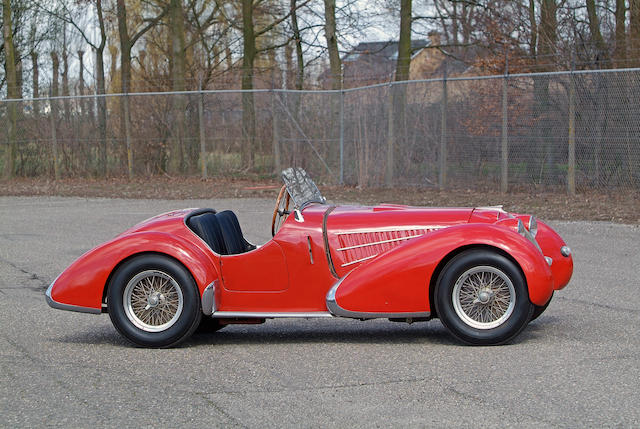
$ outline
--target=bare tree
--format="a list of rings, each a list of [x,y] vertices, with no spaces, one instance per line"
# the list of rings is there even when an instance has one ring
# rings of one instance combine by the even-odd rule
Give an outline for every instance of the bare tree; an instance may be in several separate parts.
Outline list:
[[[85,11],[77,8],[77,3],[73,2],[57,2],[58,9],[47,8],[45,3],[39,5],[40,10],[44,11],[55,19],[59,20],[75,29],[85,43],[89,45],[93,50],[95,54],[95,88],[96,92],[99,96],[96,101],[97,107],[97,116],[98,130],[101,158],[101,175],[106,176],[108,171],[107,148],[107,106],[105,97],[101,95],[106,94],[104,59],[104,52],[107,40],[107,35],[102,0],[95,0],[95,10],[99,32],[97,41],[92,40],[90,33],[94,27],[88,28],[81,24],[82,19],[85,15]],[[35,75],[37,69],[34,68],[34,83],[36,78]],[[80,73],[82,73],[82,63],[80,67]],[[111,66],[116,66],[114,62]]]
[[[397,143],[404,144],[406,135],[404,124],[405,123],[406,89],[406,85],[397,85],[391,88],[391,105],[394,109],[390,113],[390,121],[389,134],[387,144],[387,157],[385,182],[389,187],[393,182],[395,165],[394,158],[394,154]],[[409,80],[411,56],[412,0],[400,0],[400,16],[398,50],[395,81],[404,81]]]
[[[530,27],[529,48],[529,52],[532,59],[535,59],[537,54],[537,45],[538,31],[536,18],[535,5],[535,0],[529,0],[528,14]]]
[[[291,20],[292,36],[295,47],[297,70],[295,82],[295,89],[300,90],[303,88],[304,76],[304,58],[302,46],[302,37],[298,22],[297,0],[290,0],[290,10]]]
[[[331,79],[331,85],[332,89],[342,89],[342,66],[338,48],[338,44],[336,28],[336,0],[324,0],[325,35],[327,43],[327,49],[329,56]]]
[[[185,20],[192,34],[191,38],[186,47],[193,46],[202,50],[194,53],[194,64],[197,68],[196,76],[201,86],[206,88],[217,71],[221,74],[230,70],[232,66],[232,53],[229,44],[230,34],[232,26],[225,17],[221,9],[221,5],[217,3],[211,4],[208,0],[201,1],[189,1]]]
[[[412,50],[411,46],[412,12],[412,0],[400,0],[400,21],[399,32],[398,53],[396,69],[396,81],[405,81],[409,79],[409,75]]]
[[[13,37],[12,12],[10,0],[3,0],[3,31],[5,58],[5,71],[7,86],[7,97],[10,99],[17,99],[22,97],[19,91],[16,61],[16,55]],[[18,106],[16,102],[9,102],[7,107],[9,119],[8,140],[8,145],[5,152],[4,167],[3,173],[5,178],[11,178],[15,173],[15,159],[17,148],[16,138],[17,134],[17,112]]]
[[[596,52],[596,56],[595,60],[597,65],[607,67],[609,63],[609,55],[607,47],[600,30],[600,22],[596,8],[595,0],[586,0],[586,5],[591,39],[595,46]]]
[[[290,38],[279,44],[265,46],[258,49],[256,45],[256,39],[268,33],[290,17],[292,12],[307,4],[311,0],[306,0],[290,10],[285,14],[259,29],[255,29],[254,16],[254,9],[261,0],[242,0],[242,24],[241,29],[243,37],[242,85],[242,89],[245,90],[242,94],[243,118],[243,133],[245,141],[241,152],[243,166],[248,169],[252,169],[254,164],[254,154],[256,147],[255,108],[253,93],[248,90],[254,89],[254,63],[258,53],[270,51],[280,46],[284,46],[290,42]]]
[[[617,67],[625,67],[627,54],[626,53],[626,4],[625,0],[616,0],[615,19],[615,45],[614,58]]]
[[[170,73],[173,91],[184,91],[186,88],[186,55],[184,22],[185,20],[182,0],[170,0],[168,7],[170,40],[171,42]],[[174,129],[174,137],[170,146],[169,163],[169,171],[173,173],[184,172],[186,167],[188,157],[186,151],[184,139],[185,127],[185,115],[186,105],[183,96],[175,96],[172,98],[173,109],[176,116],[176,123]]]
[[[131,90],[131,51],[136,42],[148,31],[152,28],[167,14],[169,7],[165,6],[154,18],[148,18],[143,20],[144,24],[132,34],[129,33],[127,18],[127,8],[125,0],[116,0],[117,20],[120,50],[121,82],[121,92],[125,95],[120,98],[121,102],[121,132],[126,145],[128,178],[132,178],[134,174],[133,167],[133,151],[131,139],[130,109],[128,96],[126,96]]]

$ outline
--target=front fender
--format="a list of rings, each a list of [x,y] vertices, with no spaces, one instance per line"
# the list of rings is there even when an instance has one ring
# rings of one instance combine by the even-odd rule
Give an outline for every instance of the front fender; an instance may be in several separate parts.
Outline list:
[[[206,286],[218,278],[215,262],[212,257],[206,253],[194,243],[185,238],[169,233],[143,231],[120,236],[91,250],[83,255],[70,265],[49,287],[47,291],[47,300],[52,307],[63,309],[90,312],[101,312],[103,293],[112,272],[126,259],[138,254],[150,252],[164,254],[178,260],[189,270],[198,286],[201,296]]]
[[[473,246],[488,246],[498,249],[511,256],[521,268],[527,283],[531,302],[538,305],[545,305],[553,291],[553,278],[550,269],[543,256],[532,243],[514,231],[500,226],[484,224],[463,224],[442,229],[412,240],[383,254],[356,268],[343,279],[335,291],[335,300],[339,307],[350,312],[379,313],[383,314],[430,312],[429,291],[430,280],[441,261],[462,248]]]

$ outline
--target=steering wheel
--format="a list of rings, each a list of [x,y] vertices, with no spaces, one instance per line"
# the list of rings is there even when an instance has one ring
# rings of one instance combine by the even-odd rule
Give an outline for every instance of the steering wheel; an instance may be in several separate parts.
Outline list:
[[[286,188],[286,185],[283,185],[279,193],[277,198],[273,215],[272,220],[272,236],[274,236],[282,224],[290,213],[289,208],[290,196]]]

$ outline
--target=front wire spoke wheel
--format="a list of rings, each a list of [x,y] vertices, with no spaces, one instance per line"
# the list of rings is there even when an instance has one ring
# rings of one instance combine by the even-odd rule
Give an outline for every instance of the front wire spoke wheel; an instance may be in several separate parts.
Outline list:
[[[513,283],[505,273],[496,267],[488,266],[476,266],[461,274],[453,287],[452,296],[453,307],[458,317],[470,327],[482,330],[488,330],[502,325],[513,313],[516,303],[516,293]]]
[[[123,302],[125,314],[131,323],[138,328],[147,332],[159,332],[167,330],[177,322],[183,310],[184,302],[182,291],[176,280],[167,273],[157,270],[146,270],[139,273],[129,280],[124,290]]]

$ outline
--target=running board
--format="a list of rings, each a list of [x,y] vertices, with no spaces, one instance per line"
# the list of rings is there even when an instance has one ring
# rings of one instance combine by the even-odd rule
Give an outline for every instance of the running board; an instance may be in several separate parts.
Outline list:
[[[253,312],[231,311],[216,311],[211,314],[211,318],[285,318],[321,318],[334,317],[331,313],[322,311],[316,312]]]

